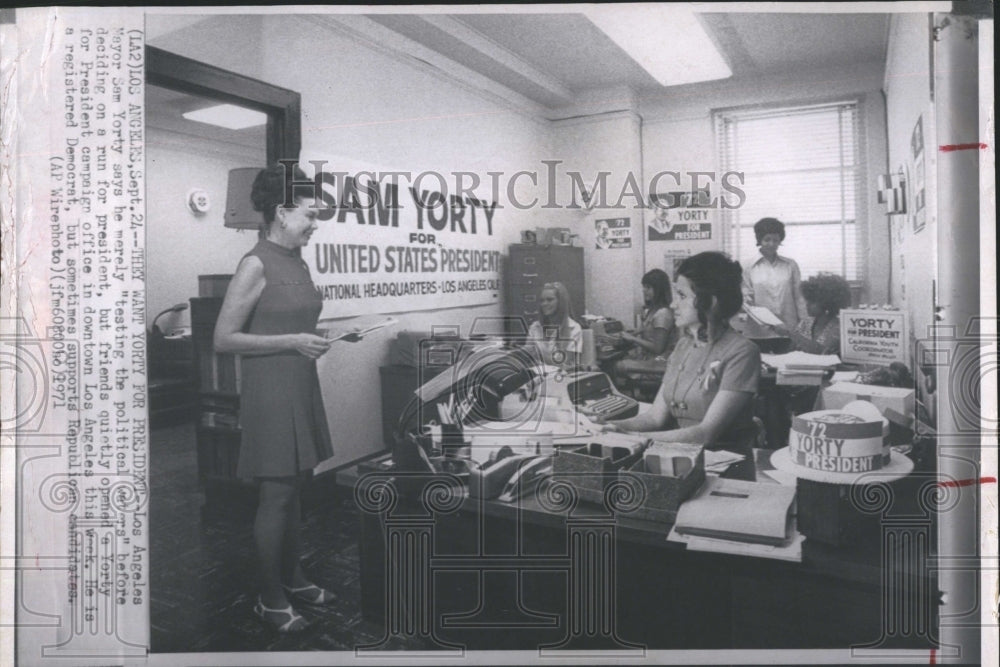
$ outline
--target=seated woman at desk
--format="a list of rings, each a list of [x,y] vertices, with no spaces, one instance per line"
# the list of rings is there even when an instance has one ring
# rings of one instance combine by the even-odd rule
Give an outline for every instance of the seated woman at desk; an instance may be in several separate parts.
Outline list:
[[[807,316],[800,320],[794,330],[790,331],[780,326],[772,327],[780,334],[791,337],[794,349],[815,354],[838,354],[840,346],[840,328],[839,311],[851,304],[851,294],[847,281],[839,275],[824,273],[810,278],[802,283],[800,290],[805,300]]]
[[[662,373],[666,359],[671,353],[677,342],[679,333],[674,321],[674,315],[670,308],[672,301],[672,293],[669,279],[666,273],[659,269],[653,269],[644,275],[641,282],[643,290],[644,303],[642,325],[636,334],[624,332],[619,336],[633,345],[626,358],[619,361],[614,368],[615,384],[619,386],[633,374],[654,371]]]
[[[546,364],[569,368],[576,365],[582,352],[583,342],[582,327],[573,319],[570,297],[567,289],[561,282],[545,283],[541,291],[539,305],[539,319],[532,323],[528,330],[528,340],[538,347]]]
[[[704,252],[686,259],[680,266],[674,287],[675,297],[671,307],[682,336],[669,359],[661,387],[650,409],[632,418],[607,422],[605,429],[623,431],[657,431],[668,429],[659,439],[697,444],[749,454],[757,435],[753,420],[753,397],[757,393],[760,371],[760,356],[757,346],[728,327],[728,320],[742,307],[741,266],[719,252]]]

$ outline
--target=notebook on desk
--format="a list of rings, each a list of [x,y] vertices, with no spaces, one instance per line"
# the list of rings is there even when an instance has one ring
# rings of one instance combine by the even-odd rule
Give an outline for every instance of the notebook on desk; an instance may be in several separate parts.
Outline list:
[[[795,489],[779,485],[709,477],[698,493],[682,505],[678,513],[675,528],[677,533],[761,544],[782,544],[790,533]]]

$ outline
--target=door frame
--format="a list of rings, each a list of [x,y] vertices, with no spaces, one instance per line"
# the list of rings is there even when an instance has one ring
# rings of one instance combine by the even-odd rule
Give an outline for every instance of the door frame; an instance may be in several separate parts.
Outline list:
[[[151,46],[146,46],[146,82],[157,86],[231,103],[267,113],[266,142],[266,165],[276,165],[280,159],[298,159],[301,148],[301,97],[299,93],[213,66]]]

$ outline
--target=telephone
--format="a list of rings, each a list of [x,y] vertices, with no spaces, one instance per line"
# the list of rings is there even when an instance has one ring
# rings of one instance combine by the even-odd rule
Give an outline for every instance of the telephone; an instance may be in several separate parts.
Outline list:
[[[552,456],[543,456],[521,463],[516,471],[505,485],[497,500],[504,502],[511,502],[519,498],[535,488],[542,478],[552,474]]]

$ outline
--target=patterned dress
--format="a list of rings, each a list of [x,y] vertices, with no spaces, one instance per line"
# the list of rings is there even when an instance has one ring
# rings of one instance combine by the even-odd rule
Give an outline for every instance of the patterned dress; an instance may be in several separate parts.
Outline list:
[[[318,379],[316,361],[295,350],[241,357],[242,382],[240,415],[242,438],[237,474],[241,479],[293,476],[312,469],[321,461],[334,455]],[[264,335],[315,333],[322,303],[299,249],[290,249],[262,239],[247,255],[259,258],[264,266],[265,286],[245,328],[246,333]]]

